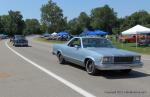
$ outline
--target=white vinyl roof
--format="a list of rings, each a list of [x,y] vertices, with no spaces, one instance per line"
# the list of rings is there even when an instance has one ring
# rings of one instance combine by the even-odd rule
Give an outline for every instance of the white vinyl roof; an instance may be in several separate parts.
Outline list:
[[[146,33],[144,34],[149,33],[150,33],[150,29],[142,26],[141,25],[137,25],[127,30],[122,32],[123,35],[134,34],[139,34]]]

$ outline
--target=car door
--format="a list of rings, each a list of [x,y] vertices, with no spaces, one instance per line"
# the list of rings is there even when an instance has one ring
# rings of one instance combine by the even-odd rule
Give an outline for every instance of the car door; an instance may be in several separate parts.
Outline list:
[[[81,64],[82,63],[81,60],[82,55],[81,57],[82,52],[81,39],[79,38],[75,38],[66,46],[68,46],[66,50],[65,51],[66,56],[68,61],[70,61],[76,64]]]

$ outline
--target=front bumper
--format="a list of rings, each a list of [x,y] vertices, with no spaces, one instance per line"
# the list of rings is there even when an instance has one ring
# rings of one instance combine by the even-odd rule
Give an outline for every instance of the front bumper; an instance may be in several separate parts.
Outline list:
[[[14,43],[15,46],[28,46],[28,43]]]
[[[143,63],[141,61],[140,63],[126,64],[106,64],[96,65],[97,69],[102,70],[121,70],[128,69],[141,68],[143,67]]]

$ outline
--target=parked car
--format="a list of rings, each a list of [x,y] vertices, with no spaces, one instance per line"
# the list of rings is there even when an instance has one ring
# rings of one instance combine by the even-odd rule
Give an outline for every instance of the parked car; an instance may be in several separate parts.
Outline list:
[[[129,36],[125,36],[119,37],[119,41],[123,43],[132,43],[136,42],[136,36],[135,35],[131,35]],[[139,38],[141,37],[137,36],[137,40],[141,39]]]
[[[84,67],[89,74],[94,75],[97,71],[98,70],[119,70],[123,73],[129,73],[132,69],[136,68],[140,68],[144,65],[143,64],[141,61],[141,56],[138,54],[134,52],[118,49],[113,46],[110,40],[104,38],[96,37],[74,37],[66,44],[54,44],[52,53],[57,56],[60,64],[64,64],[66,61],[71,62]]]
[[[28,40],[24,37],[26,36],[20,35],[15,35],[11,41],[13,42],[13,46],[28,46]]]
[[[125,35],[127,36],[123,36],[119,37],[119,41],[123,43],[135,43],[136,41],[136,35]],[[141,34],[137,35],[137,41],[141,40],[142,39],[150,39],[150,35],[146,34],[148,35],[144,34]]]
[[[43,33],[45,34],[42,34],[41,38],[46,38],[51,36],[51,34],[47,33]]]
[[[138,41],[138,46],[149,46],[150,44],[150,39],[142,39]]]
[[[0,39],[7,39],[8,37],[8,35],[2,34],[0,34]]]

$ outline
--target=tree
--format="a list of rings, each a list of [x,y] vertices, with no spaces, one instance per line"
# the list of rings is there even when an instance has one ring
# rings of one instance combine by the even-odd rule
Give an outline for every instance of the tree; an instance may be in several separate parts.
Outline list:
[[[23,33],[24,25],[23,17],[19,11],[14,11],[10,10],[8,13],[10,14],[6,15],[3,15],[1,18],[1,20],[3,24],[3,29],[6,33],[7,31],[7,34],[11,36],[15,34],[22,34]]]
[[[82,27],[79,25],[78,20],[79,19],[75,18],[71,20],[68,22],[68,29],[67,27],[68,31],[69,32],[71,33],[69,34],[77,35],[81,33],[82,31]]]
[[[40,24],[38,20],[36,19],[26,19],[25,22],[25,26],[26,24],[24,31],[25,36],[26,35],[33,34],[40,34],[41,32],[40,28]]]
[[[49,0],[47,4],[43,5],[42,6],[41,11],[42,15],[41,13],[41,19],[42,25],[47,26],[45,27],[46,29],[44,30],[48,30],[50,32],[56,32],[63,31],[65,28],[67,22],[66,20],[66,16],[64,19],[63,15],[62,11],[63,13],[62,9],[59,9],[61,8],[57,6],[56,3],[52,2],[52,0]]]
[[[115,11],[114,13],[114,10],[107,5],[104,5],[106,6],[96,8],[91,11],[91,26],[95,29],[102,29],[103,30],[111,33],[112,32],[112,28],[114,28],[116,24],[117,16],[115,15],[117,15]]]
[[[116,24],[114,28],[112,30],[113,34],[119,34],[122,30],[124,28],[120,29],[120,27],[123,23],[125,20],[124,18],[117,18]]]
[[[1,28],[0,29],[2,33],[5,32],[7,34],[9,34],[10,30],[8,27],[9,21],[9,16],[7,15],[2,15],[1,18],[0,22],[1,20]]]
[[[150,23],[150,18],[149,20],[150,16],[149,13],[143,10],[142,11],[136,12],[132,14],[129,18],[132,20],[134,20],[132,21],[136,24],[139,24],[144,25]]]
[[[68,31],[69,32],[72,34],[77,35],[86,30],[90,30],[91,29],[90,24],[90,18],[85,12],[81,12],[79,16],[78,17],[73,19],[68,22],[68,29],[67,27]]]
[[[85,12],[81,12],[78,18],[78,22],[77,22],[80,27],[81,27],[82,31],[87,30],[85,29],[90,29],[90,18]]]
[[[3,26],[2,20],[2,16],[0,16],[0,33],[2,33],[4,31]]]
[[[13,11],[11,10],[7,13],[9,13],[9,19],[8,24],[9,22],[8,27],[10,29],[10,33],[11,35],[16,34],[22,34],[23,33],[24,25],[23,17],[19,11]]]
[[[122,24],[121,22],[120,29],[123,31],[132,27],[138,24],[145,26],[150,27],[149,23],[150,25],[150,17],[149,13],[143,10],[141,11],[135,12],[129,16],[127,16],[124,18],[124,22]]]

